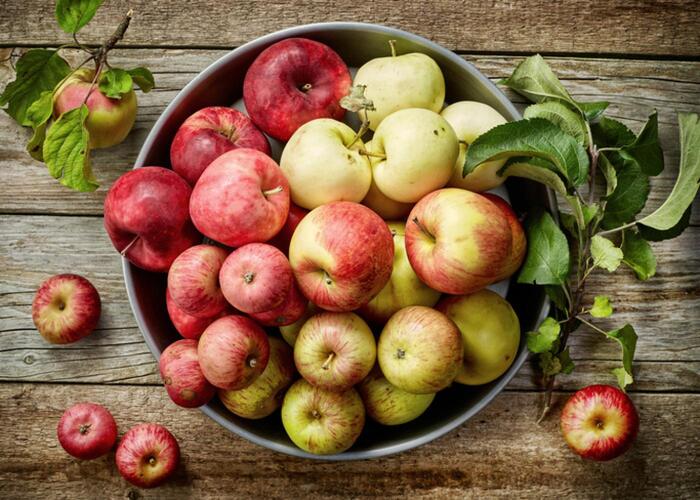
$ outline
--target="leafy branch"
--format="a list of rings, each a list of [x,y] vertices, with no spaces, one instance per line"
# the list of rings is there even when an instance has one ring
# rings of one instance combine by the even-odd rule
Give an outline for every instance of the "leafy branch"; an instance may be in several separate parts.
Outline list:
[[[658,241],[678,236],[689,224],[691,205],[700,183],[700,122],[697,114],[680,113],[681,157],[679,174],[672,192],[660,207],[645,217],[636,218],[645,205],[650,191],[649,177],[662,173],[664,166],[663,153],[658,140],[658,120],[655,111],[637,135],[620,122],[604,115],[608,102],[585,103],[574,100],[540,55],[524,59],[510,77],[500,82],[534,102],[524,111],[524,119],[496,127],[476,139],[468,149],[463,171],[465,176],[482,163],[495,159],[507,159],[499,175],[522,177],[544,184],[555,192],[564,204],[552,214],[542,209],[531,214],[526,222],[529,250],[518,278],[519,283],[543,286],[555,307],[536,330],[527,334],[527,348],[536,355],[541,372],[545,395],[540,420],[549,412],[555,379],[559,374],[570,374],[574,368],[566,341],[583,324],[620,344],[622,353],[621,366],[612,371],[622,389],[633,382],[632,365],[637,338],[634,328],[628,324],[610,331],[600,328],[594,321],[614,314],[611,299],[605,295],[596,295],[593,304],[584,304],[587,280],[597,269],[613,273],[623,264],[630,268],[641,281],[651,278],[656,273],[656,261],[649,241]]]

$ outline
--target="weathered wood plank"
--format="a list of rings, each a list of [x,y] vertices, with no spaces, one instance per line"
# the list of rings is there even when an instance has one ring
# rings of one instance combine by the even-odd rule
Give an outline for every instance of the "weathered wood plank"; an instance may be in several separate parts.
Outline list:
[[[0,463],[0,480],[5,498],[45,496],[48,490],[56,497],[87,498],[185,498],[234,497],[249,498],[253,495],[266,498],[331,497],[340,498],[372,496],[394,498],[517,497],[644,498],[671,495],[676,498],[692,498],[700,487],[700,440],[695,419],[700,411],[700,395],[632,395],[640,414],[642,430],[633,448],[620,459],[604,464],[583,461],[568,450],[560,434],[556,417],[537,425],[533,422],[539,395],[531,393],[501,393],[491,405],[451,434],[416,450],[383,459],[341,463],[314,463],[268,451],[227,432],[200,412],[174,407],[160,388],[4,384],[0,386],[0,440],[4,445],[3,459]],[[56,441],[55,426],[64,408],[76,401],[97,401],[112,410],[121,433],[139,422],[154,421],[166,425],[179,440],[184,460],[176,478],[156,490],[138,491],[119,477],[112,455],[93,461],[78,461],[65,454]],[[567,394],[555,394],[558,404],[564,401]]]
[[[372,8],[360,8],[351,1],[318,0],[301,4],[292,0],[219,2],[165,0],[156,2],[136,0],[128,3],[136,12],[124,44],[155,46],[202,46],[231,47],[276,30],[301,24],[341,20],[377,23],[407,30],[431,39],[454,50],[581,53],[615,53],[693,56],[700,54],[700,37],[697,29],[698,5],[692,0],[586,2],[571,0],[555,2],[536,0],[525,3],[502,0],[487,2],[465,2],[458,0],[437,0],[429,2],[403,2],[396,0],[373,1]],[[53,4],[40,0],[9,0],[4,2],[3,15],[0,19],[0,44],[61,44],[69,40],[53,20]],[[100,42],[112,32],[127,9],[125,2],[106,2],[83,34],[84,41]]]
[[[101,218],[95,217],[37,216],[0,216],[0,306],[0,380],[19,381],[63,381],[148,384],[157,383],[155,364],[142,339],[128,304],[121,273],[120,261],[103,230]],[[697,389],[700,355],[700,333],[698,329],[700,256],[695,252],[700,229],[692,226],[679,239],[654,245],[659,263],[659,275],[648,282],[637,282],[628,271],[620,271],[615,280],[615,290],[610,290],[610,279],[601,275],[592,275],[590,293],[610,293],[617,310],[613,320],[600,323],[611,328],[629,321],[636,326],[640,337],[637,350],[638,369],[636,390],[693,390]],[[51,346],[35,332],[31,319],[31,303],[35,289],[46,276],[68,271],[81,273],[93,281],[102,295],[104,312],[97,331],[90,337],[70,346]],[[581,329],[571,339],[573,358],[581,361],[575,375],[562,381],[566,388],[579,386],[593,380],[605,380],[608,372],[620,355],[617,346],[591,330]],[[532,371],[525,370],[515,381],[513,388],[533,388]]]
[[[131,167],[148,132],[164,108],[182,87],[211,62],[227,52],[222,50],[149,50],[136,49],[116,51],[112,62],[125,65],[146,64],[156,72],[158,88],[149,94],[139,96],[141,104],[135,129],[125,143],[114,148],[95,152],[93,158],[94,170],[103,187],[93,194],[77,193],[63,187],[49,176],[44,165],[32,160],[23,150],[30,133],[21,129],[4,114],[0,112],[0,134],[5,140],[0,145],[0,183],[5,187],[0,193],[0,213],[35,213],[100,214],[106,190],[117,177]],[[655,179],[647,210],[656,207],[670,190],[675,179],[679,157],[676,111],[700,111],[700,63],[692,62],[551,58],[550,62],[575,97],[586,100],[607,99],[611,101],[610,115],[620,118],[634,129],[639,129],[647,115],[655,108],[659,109],[661,138],[666,155],[667,170]],[[508,75],[520,58],[500,56],[465,56],[488,76],[495,80]],[[14,77],[8,60],[0,65],[0,88]],[[700,223],[700,202],[696,202],[691,223]],[[521,97],[509,91],[509,96],[521,109],[526,105]],[[0,59],[4,58],[11,50],[0,50]]]

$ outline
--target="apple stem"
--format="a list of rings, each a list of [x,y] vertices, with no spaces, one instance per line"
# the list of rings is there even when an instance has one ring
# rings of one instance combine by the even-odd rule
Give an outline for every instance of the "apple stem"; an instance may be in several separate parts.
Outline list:
[[[283,187],[281,185],[272,189],[263,191],[263,195],[267,197],[271,195],[279,193],[283,191]]]
[[[391,55],[392,57],[396,57],[397,55],[395,44],[396,44],[396,40],[390,39],[392,40],[388,40],[388,42],[390,46],[391,51]]]
[[[331,352],[328,356],[324,362],[321,367],[324,370],[328,370],[330,366],[330,364],[334,358],[335,357],[335,353],[333,352]]]
[[[470,146],[468,145],[470,144],[466,141],[464,140],[460,140],[458,141],[460,145],[464,145],[466,147]]]
[[[247,271],[243,276],[244,281],[246,284],[250,284],[254,279],[255,275],[253,272]]]
[[[363,148],[361,148],[357,151],[361,154],[366,155],[364,156],[374,157],[382,159],[386,159],[386,155],[385,154],[373,153]]]
[[[253,358],[255,357],[249,359],[248,364],[250,368],[255,368],[257,364],[257,358]]]
[[[126,257],[127,252],[131,249],[134,244],[139,240],[140,236],[136,235],[129,243],[120,253],[123,257]]]
[[[419,228],[419,229],[434,241],[435,241],[435,238],[433,234],[429,232],[425,226],[420,222],[417,216],[415,216],[411,219],[413,223],[415,223]]]

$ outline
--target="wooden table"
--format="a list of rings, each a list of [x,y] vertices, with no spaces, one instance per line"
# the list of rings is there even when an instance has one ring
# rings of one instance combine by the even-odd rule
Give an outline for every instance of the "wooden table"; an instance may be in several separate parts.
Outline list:
[[[625,269],[614,277],[593,276],[589,289],[612,294],[617,308],[614,323],[633,322],[639,334],[634,385],[629,391],[641,415],[641,433],[632,451],[610,463],[586,463],[569,451],[560,435],[556,415],[537,425],[534,418],[540,397],[532,366],[526,365],[508,387],[488,408],[452,433],[424,447],[386,459],[347,463],[318,463],[273,453],[227,432],[196,410],[185,410],[170,403],[156,373],[156,366],[131,313],[122,279],[120,261],[102,227],[102,204],[107,187],[120,175],[129,170],[150,127],[175,94],[201,70],[235,46],[276,29],[309,22],[344,20],[374,22],[413,31],[453,49],[492,79],[504,78],[525,55],[541,51],[577,100],[610,100],[609,113],[637,130],[654,107],[659,110],[660,132],[668,169],[654,180],[649,206],[656,207],[674,183],[679,157],[676,111],[700,111],[700,11],[695,0],[581,2],[566,0],[465,2],[453,0],[422,2],[379,0],[361,5],[348,0],[303,2],[284,0],[224,2],[201,0],[140,0],[130,2],[136,14],[122,47],[113,54],[113,63],[125,66],[147,65],[156,73],[157,89],[141,96],[138,120],[132,135],[120,146],[94,154],[94,170],[103,187],[93,194],[79,194],[63,188],[23,151],[29,134],[0,112],[0,495],[4,498],[31,497],[106,498],[238,496],[247,498],[336,496],[439,497],[471,496],[590,497],[697,497],[700,493],[700,284],[700,206],[695,203],[691,227],[678,239],[653,245],[658,261],[658,276],[647,282],[639,282]],[[102,403],[114,413],[122,432],[137,422],[154,421],[167,425],[180,440],[184,461],[178,478],[155,491],[136,490],[119,477],[111,456],[87,463],[73,460],[60,449],[54,429],[63,408],[82,399]],[[33,328],[29,308],[36,288],[48,275],[79,271],[99,288],[105,306],[98,331],[79,343],[62,347],[47,345]],[[0,22],[0,88],[14,77],[11,63],[29,46],[57,46],[67,40],[52,20],[54,3],[44,0],[4,0]],[[571,391],[591,383],[614,383],[609,370],[619,362],[618,348],[595,333],[582,328],[570,342],[577,367],[573,375],[561,378],[555,398],[559,406]],[[127,1],[107,0],[83,38],[101,42],[125,12]],[[508,93],[522,107],[521,97]]]

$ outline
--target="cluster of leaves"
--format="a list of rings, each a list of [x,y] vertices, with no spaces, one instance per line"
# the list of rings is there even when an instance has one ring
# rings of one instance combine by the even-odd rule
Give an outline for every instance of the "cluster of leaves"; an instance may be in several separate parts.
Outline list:
[[[98,86],[99,90],[110,98],[120,99],[137,85],[144,93],[150,91],[154,85],[153,76],[147,68],[139,67],[127,70],[111,67],[107,61],[107,54],[123,36],[132,15],[127,15],[115,32],[105,43],[93,50],[78,41],[77,35],[92,19],[104,0],[57,0],[55,12],[57,22],[63,31],[72,36],[75,43],[63,45],[56,49],[30,49],[16,62],[16,79],[8,84],[0,96],[0,105],[19,125],[33,128],[33,133],[27,145],[27,151],[35,159],[45,162],[51,175],[66,186],[81,191],[94,191],[98,186],[90,167],[90,136],[85,124],[89,114],[86,103],[57,117],[54,112],[54,100],[63,83],[77,71],[90,62],[95,64],[92,87]],[[89,55],[78,67],[72,68],[61,55],[61,51],[68,48],[80,49]]]
[[[620,344],[622,352],[621,366],[613,371],[622,389],[633,382],[632,365],[637,338],[634,328],[628,324],[610,331],[599,328],[593,321],[612,315],[613,309],[609,296],[596,295],[593,304],[583,304],[583,294],[587,277],[595,268],[614,273],[622,263],[631,268],[640,280],[650,279],[656,273],[656,261],[649,242],[672,238],[680,234],[689,223],[691,204],[697,192],[700,179],[700,124],[697,114],[679,114],[681,142],[681,163],[676,184],[666,201],[648,216],[634,219],[645,206],[650,189],[649,178],[663,172],[664,160],[658,137],[657,113],[653,113],[639,133],[635,134],[624,124],[603,114],[608,106],[607,102],[579,102],[573,99],[540,55],[525,59],[502,83],[534,102],[524,111],[524,119],[497,127],[479,137],[468,149],[463,172],[465,176],[485,161],[506,159],[500,175],[524,177],[546,185],[565,201],[565,207],[553,215],[542,209],[530,214],[526,223],[529,247],[526,259],[518,277],[520,283],[543,285],[554,306],[551,316],[545,319],[536,331],[528,333],[527,346],[537,357],[550,393],[554,377],[560,373],[569,374],[574,368],[566,342],[569,335],[583,323]]]

